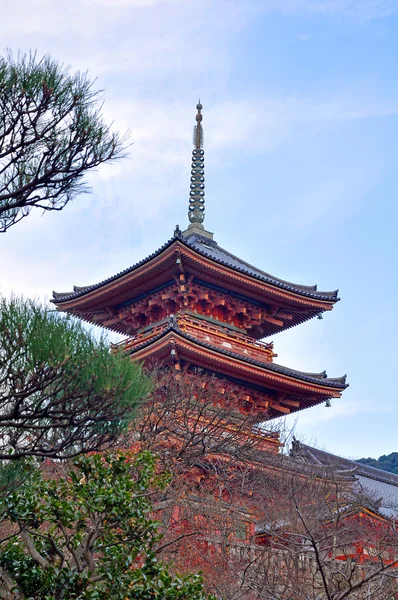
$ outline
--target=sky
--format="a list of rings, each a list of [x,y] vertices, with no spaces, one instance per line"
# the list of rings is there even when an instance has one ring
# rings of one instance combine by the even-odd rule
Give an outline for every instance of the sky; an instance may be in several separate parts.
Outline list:
[[[323,405],[288,418],[286,425],[303,441],[350,458],[377,456],[397,451],[398,402],[396,387],[398,322],[397,315],[398,78],[397,73],[398,0],[91,0],[2,0],[1,50],[13,52],[35,50],[38,56],[49,54],[75,71],[87,71],[96,88],[104,90],[103,116],[120,132],[130,131],[130,157],[111,165],[104,165],[88,177],[91,193],[80,196],[60,213],[32,214],[0,237],[0,292],[22,294],[46,301],[55,291],[69,291],[75,285],[95,284],[147,256],[170,238],[177,223],[184,229],[187,224],[192,129],[198,97],[203,105],[206,188],[206,225],[221,246],[275,276],[302,284],[317,284],[320,291],[338,289],[341,300],[331,313],[273,337],[278,363],[308,372],[327,371],[331,377],[347,374],[350,387],[328,409]]]

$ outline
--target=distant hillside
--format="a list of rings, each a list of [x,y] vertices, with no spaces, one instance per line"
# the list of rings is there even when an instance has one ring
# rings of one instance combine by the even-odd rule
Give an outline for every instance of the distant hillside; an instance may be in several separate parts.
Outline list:
[[[378,458],[380,459],[366,458],[358,459],[357,463],[358,462],[375,467],[382,470],[398,474],[398,452],[394,452],[388,455],[383,455]]]

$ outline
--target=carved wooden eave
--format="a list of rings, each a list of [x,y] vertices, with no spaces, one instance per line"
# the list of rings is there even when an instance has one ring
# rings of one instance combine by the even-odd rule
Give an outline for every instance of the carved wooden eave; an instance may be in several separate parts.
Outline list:
[[[216,347],[184,332],[174,322],[164,327],[161,331],[141,342],[128,342],[124,348],[136,359],[144,362],[148,360],[157,360],[163,364],[171,364],[177,371],[192,366],[228,379],[243,389],[241,397],[251,405],[256,405],[259,421],[295,412],[318,404],[332,398],[339,398],[347,385],[344,377],[333,379],[327,377],[325,372],[317,374],[304,373],[269,362],[263,362],[248,356],[238,354],[220,346]]]
[[[206,288],[215,296],[219,295],[235,304],[239,301],[258,308],[258,323],[251,326],[250,335],[257,339],[271,335],[299,324],[332,309],[334,304],[338,301],[337,292],[318,292],[315,286],[299,286],[270,276],[240,260],[218,246],[214,241],[195,235],[185,238],[178,230],[175,236],[154,254],[130,268],[96,285],[76,288],[70,293],[55,293],[52,301],[59,310],[71,313],[87,321],[127,335],[134,334],[134,327],[128,326],[123,315],[137,303],[154,302],[156,298],[162,300],[168,288],[175,286],[174,295],[182,294],[188,296],[192,286]]]

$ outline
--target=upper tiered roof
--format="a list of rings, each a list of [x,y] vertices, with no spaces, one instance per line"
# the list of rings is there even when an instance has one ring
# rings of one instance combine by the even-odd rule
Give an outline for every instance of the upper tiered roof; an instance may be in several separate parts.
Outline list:
[[[125,308],[171,285],[185,274],[190,284],[214,289],[213,295],[221,292],[225,298],[239,299],[250,304],[252,311],[259,315],[247,328],[251,336],[257,339],[268,336],[301,323],[330,309],[339,299],[336,291],[327,292],[319,291],[316,285],[309,286],[292,283],[271,275],[241,259],[217,244],[211,233],[204,228],[205,206],[204,159],[202,119],[202,106],[200,101],[197,106],[196,124],[194,129],[188,218],[189,222],[188,228],[182,232],[177,225],[172,238],[151,255],[136,264],[97,284],[75,287],[72,292],[53,292],[53,301],[59,309],[72,313],[86,320],[127,335],[133,335],[136,329],[123,318],[119,318]]]
[[[218,264],[229,268],[275,287],[306,298],[334,303],[340,300],[338,296],[338,290],[330,291],[318,291],[317,285],[307,286],[286,281],[269,274],[237,257],[217,244],[216,240],[212,240],[195,233],[191,233],[187,236],[177,227],[172,238],[157,250],[144,259],[120,272],[96,284],[81,286],[74,286],[73,291],[65,292],[53,292],[53,301],[57,304],[80,298],[121,279],[125,276],[134,273],[140,267],[148,264],[160,256],[177,241],[196,252],[200,255],[213,261]]]
[[[53,302],[60,303],[79,298],[103,287],[135,271],[140,267],[149,263],[158,257],[177,240],[187,247],[195,251],[202,256],[210,259],[216,263],[274,286],[301,296],[334,303],[340,300],[338,296],[338,290],[330,291],[318,291],[317,285],[307,286],[286,281],[269,274],[237,257],[217,244],[216,240],[211,240],[193,232],[187,236],[181,232],[177,226],[172,238],[157,250],[144,259],[120,272],[96,284],[81,286],[74,286],[73,291],[63,292],[53,291]]]
[[[258,330],[251,331],[252,336],[258,338],[269,336],[301,323],[331,309],[339,299],[336,291],[326,292],[318,291],[316,286],[305,286],[282,280],[263,271],[240,259],[217,244],[214,240],[192,231],[182,233],[177,226],[172,238],[155,252],[143,260],[107,279],[96,284],[78,287],[69,292],[53,292],[53,301],[59,309],[72,313],[83,319],[109,328],[120,333],[131,335],[133,331],[128,331],[122,321],[109,325],[105,324],[110,314],[117,315],[122,308],[157,290],[172,284],[181,271],[181,267],[199,283],[210,286],[232,296],[243,298],[259,306],[271,315]]]
[[[198,234],[184,234],[186,244],[196,250],[201,254],[209,258],[222,265],[226,266],[265,282],[285,290],[311,298],[330,301],[334,303],[338,301],[338,290],[322,292],[317,290],[317,285],[307,286],[286,281],[271,275],[237,257],[217,244],[217,242],[209,239]]]

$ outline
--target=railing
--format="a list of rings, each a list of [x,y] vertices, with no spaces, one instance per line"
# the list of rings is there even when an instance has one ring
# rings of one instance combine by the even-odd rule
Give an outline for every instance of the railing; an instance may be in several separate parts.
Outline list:
[[[206,321],[184,316],[178,317],[178,325],[184,331],[203,341],[220,347],[225,350],[229,350],[245,356],[257,359],[264,362],[271,362],[274,356],[272,344],[263,343],[238,333],[232,332],[224,333],[221,328]]]
[[[203,342],[207,342],[224,350],[228,350],[246,357],[257,359],[263,362],[272,362],[274,355],[272,343],[267,343],[261,342],[237,332],[233,331],[224,332],[222,326],[218,326],[203,319],[197,319],[193,316],[184,314],[177,314],[175,317],[176,322],[181,330],[189,334]],[[123,341],[113,345],[114,349],[121,347],[128,351],[155,336],[166,328],[169,322],[169,318],[165,318],[151,326],[146,327],[134,336],[126,341]]]

